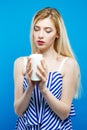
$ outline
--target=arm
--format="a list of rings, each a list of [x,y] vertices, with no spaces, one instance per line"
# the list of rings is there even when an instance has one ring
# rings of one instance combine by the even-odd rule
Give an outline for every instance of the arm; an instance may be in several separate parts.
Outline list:
[[[25,92],[23,92],[23,86],[24,72],[23,68],[24,68],[23,58],[19,58],[15,61],[14,66],[14,87],[15,85],[14,92],[14,108],[17,115],[21,116],[23,113],[27,108],[28,107],[31,96],[32,95],[33,87],[29,86],[29,88],[28,86]]]
[[[68,62],[64,65],[64,69],[63,71],[64,75],[63,78],[63,82],[62,95],[60,100],[57,99],[49,90],[49,89],[44,86],[45,87],[40,88],[40,90],[42,93],[44,97],[48,103],[49,105],[56,114],[62,119],[66,119],[68,117],[71,107],[72,100],[75,92],[76,86],[77,88],[78,76],[78,68],[75,61],[71,59],[69,60],[66,61]]]

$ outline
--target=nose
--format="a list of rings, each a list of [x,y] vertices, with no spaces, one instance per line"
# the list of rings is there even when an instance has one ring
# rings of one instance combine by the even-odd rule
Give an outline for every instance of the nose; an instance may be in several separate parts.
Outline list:
[[[38,37],[41,39],[43,39],[44,35],[44,34],[43,30],[40,30]]]

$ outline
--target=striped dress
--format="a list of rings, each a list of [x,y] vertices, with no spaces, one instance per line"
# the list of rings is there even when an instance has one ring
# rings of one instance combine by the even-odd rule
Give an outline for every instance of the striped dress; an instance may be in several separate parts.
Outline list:
[[[29,105],[27,109],[21,117],[18,117],[16,124],[16,129],[14,130],[72,130],[72,126],[71,119],[72,116],[75,116],[75,112],[74,107],[72,102],[70,113],[68,117],[64,120],[61,120],[52,110],[49,105],[44,98],[38,88],[38,83],[36,83],[36,86],[32,94],[32,95]],[[56,71],[58,72],[49,72],[48,77],[48,79],[46,85],[52,94],[59,100],[60,100],[62,91],[62,80],[63,78],[60,72],[61,71]],[[27,80],[25,75],[24,77],[24,81],[23,86],[24,92],[28,86]]]

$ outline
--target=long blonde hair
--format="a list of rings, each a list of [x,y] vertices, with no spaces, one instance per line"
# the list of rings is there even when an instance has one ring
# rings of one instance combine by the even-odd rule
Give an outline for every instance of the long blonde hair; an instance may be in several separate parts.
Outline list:
[[[62,18],[59,12],[54,8],[46,7],[48,8],[45,8],[37,12],[33,18],[31,28],[31,39],[32,53],[36,53],[37,51],[37,49],[34,42],[33,33],[33,29],[35,24],[40,20],[50,17],[50,18],[55,26],[57,32],[59,36],[59,38],[56,38],[54,44],[54,48],[57,53],[61,55],[73,58],[76,62],[77,62],[71,47],[70,44],[66,30],[63,19]],[[75,95],[74,97],[78,97],[78,90],[76,90]],[[78,64],[78,68],[79,70],[79,66]]]

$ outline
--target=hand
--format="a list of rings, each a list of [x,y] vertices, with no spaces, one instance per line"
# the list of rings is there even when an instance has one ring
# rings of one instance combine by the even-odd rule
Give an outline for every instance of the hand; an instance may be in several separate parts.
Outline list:
[[[31,66],[31,58],[28,57],[27,61],[26,70],[26,77],[28,81],[29,86],[34,88],[35,86],[35,82],[31,80],[32,69]]]
[[[37,76],[41,79],[38,83],[38,87],[40,90],[45,89],[46,86],[45,86],[47,79],[47,77],[48,73],[46,64],[44,60],[41,60],[41,64],[37,66],[37,73],[36,71]]]

